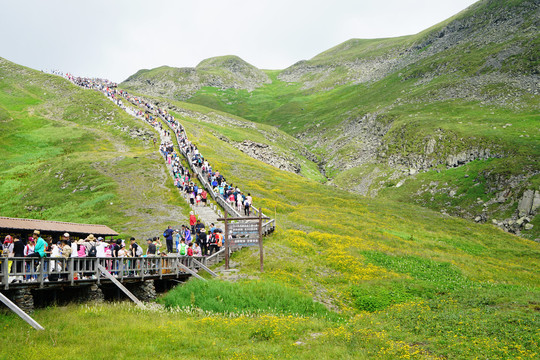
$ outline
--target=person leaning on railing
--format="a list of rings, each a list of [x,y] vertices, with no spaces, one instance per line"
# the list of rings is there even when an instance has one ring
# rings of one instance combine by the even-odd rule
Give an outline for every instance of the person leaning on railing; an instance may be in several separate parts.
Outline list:
[[[7,235],[3,243],[2,254],[3,257],[13,257],[13,249],[14,245],[13,242],[13,238],[9,235]]]
[[[34,253],[28,256],[31,257],[42,258],[46,256],[45,252],[47,248],[47,244],[45,240],[40,236],[40,232],[39,230],[35,230],[32,237],[33,237],[35,243],[34,248]]]
[[[1,256],[7,258],[12,257],[13,251],[13,240],[11,236],[7,234],[4,241],[1,245]],[[12,261],[6,260],[8,261],[2,261],[0,264],[0,272],[4,274],[4,267],[8,266],[7,272],[10,272],[10,268],[12,265]]]
[[[18,236],[7,235],[4,241],[2,251],[2,256],[9,258],[20,258],[24,257],[24,250],[25,246]],[[19,274],[23,272],[24,261],[19,259],[17,260],[10,260],[3,262],[3,266],[8,266],[7,271],[12,274]],[[22,282],[24,276],[18,275],[9,278],[7,281],[11,283]]]

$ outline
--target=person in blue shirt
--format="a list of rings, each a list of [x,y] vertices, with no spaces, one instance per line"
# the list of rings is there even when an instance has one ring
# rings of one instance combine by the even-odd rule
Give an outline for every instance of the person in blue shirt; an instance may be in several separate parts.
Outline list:
[[[164,231],[163,237],[164,236],[166,241],[167,251],[168,253],[172,253],[173,251],[173,241],[172,234],[173,236],[173,231],[171,228],[171,226],[167,226],[169,227]]]
[[[174,233],[176,247],[176,251],[178,251],[179,246],[180,242],[181,234],[180,230],[175,230]]]

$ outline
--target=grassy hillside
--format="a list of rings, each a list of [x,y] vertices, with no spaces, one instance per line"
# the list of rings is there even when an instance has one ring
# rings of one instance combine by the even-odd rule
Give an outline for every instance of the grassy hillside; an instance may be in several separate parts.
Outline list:
[[[393,359],[401,357],[422,359],[445,358],[534,358],[540,350],[537,330],[540,326],[538,312],[540,249],[538,244],[506,233],[492,226],[474,224],[417,206],[345,193],[298,175],[282,171],[253,159],[216,136],[212,124],[179,112],[178,117],[203,154],[234,183],[251,192],[268,213],[277,212],[278,229],[265,243],[265,273],[258,273],[258,251],[246,249],[234,254],[231,264],[240,271],[228,277],[236,283],[214,280],[207,284],[194,282],[174,290],[162,300],[170,310],[139,311],[128,304],[56,308],[37,311],[35,318],[48,329],[27,340],[27,329],[10,316],[0,318],[1,323],[16,343],[29,342],[35,353],[19,350],[10,353],[14,357],[38,358],[41,350],[50,347],[49,354],[100,358],[113,354],[118,357],[143,358],[150,352],[163,357],[199,358],[202,350],[207,358],[370,358]],[[107,331],[112,321],[118,326],[115,341],[106,343],[91,355],[83,351],[89,343],[87,339],[74,343],[68,334],[79,334],[82,321],[99,333]],[[242,135],[244,128],[230,126],[228,136]]]
[[[351,39],[306,61],[302,61],[282,71],[266,71],[271,83],[249,90],[203,85],[195,94],[169,95],[172,99],[190,97],[187,101],[239,116],[252,121],[272,125],[300,140],[318,159],[325,175],[337,186],[371,196],[384,196],[410,203],[417,203],[439,211],[485,222],[506,220],[502,227],[533,239],[540,237],[538,220],[532,220],[534,229],[513,228],[506,223],[517,220],[517,205],[526,190],[539,190],[540,124],[540,45],[537,27],[540,22],[539,2],[528,0],[483,0],[444,22],[415,35],[396,38],[367,40]],[[474,174],[449,186],[446,180],[453,178],[453,169],[467,164]],[[437,181],[439,186],[429,192],[425,187]]]
[[[40,359],[44,357],[132,358],[341,359],[473,359],[536,359],[540,353],[540,244],[503,231],[494,225],[473,223],[447,214],[474,215],[485,209],[488,216],[511,216],[524,189],[538,189],[538,96],[535,86],[535,1],[483,1],[463,13],[415,37],[350,42],[288,70],[266,72],[272,83],[248,90],[203,86],[186,104],[169,98],[156,101],[172,110],[203,155],[233,183],[254,196],[254,203],[277,218],[277,231],[264,240],[265,272],[260,274],[257,249],[244,249],[234,254],[230,263],[237,271],[206,283],[194,281],[172,290],[148,311],[139,310],[129,303],[59,307],[37,310],[34,316],[47,330],[31,334],[25,323],[11,315],[0,315],[0,325],[9,336],[11,346],[0,349],[0,358]],[[126,230],[135,224],[163,226],[150,211],[146,203],[182,204],[168,182],[148,178],[149,168],[162,169],[148,144],[131,138],[116,126],[140,126],[97,93],[79,90],[58,78],[45,75],[3,61],[0,65],[1,160],[0,195],[2,213],[16,214],[25,206],[38,207],[47,218],[88,219]],[[303,166],[301,174],[285,171],[255,159],[237,147],[245,138],[271,146],[276,154],[295,157]],[[315,171],[320,160],[334,186],[328,186]],[[509,188],[513,191],[504,202],[489,202]],[[148,94],[155,96],[173,80],[167,79]],[[87,204],[74,211],[62,205],[66,202]],[[376,197],[366,197],[342,190],[346,187]],[[519,40],[519,53],[510,51]],[[535,220],[532,238],[540,226]],[[148,196],[140,202],[137,192]]]
[[[137,128],[152,129],[133,119],[98,92],[81,89],[60,78],[16,65],[0,58],[0,214],[4,216],[105,224],[124,234],[140,237],[154,235],[168,223],[179,223],[186,212],[159,156],[154,148],[150,138],[145,141],[131,138],[129,130]]]

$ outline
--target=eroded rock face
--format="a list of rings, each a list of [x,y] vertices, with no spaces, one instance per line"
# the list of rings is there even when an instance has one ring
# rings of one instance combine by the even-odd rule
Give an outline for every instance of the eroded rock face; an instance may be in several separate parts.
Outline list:
[[[382,151],[383,139],[391,126],[391,122],[385,123],[379,120],[379,113],[368,113],[358,117],[352,118],[344,122],[329,134],[326,129],[322,128],[302,134],[298,137],[306,143],[311,143],[316,142],[315,148],[326,148],[326,153],[324,156],[325,168],[345,170],[364,164],[376,161]]]
[[[147,280],[142,282],[133,284],[129,286],[132,293],[140,300],[145,302],[154,301],[157,295],[155,288],[155,285],[153,280]]]
[[[517,212],[518,212],[518,216],[523,217],[528,215],[532,215],[536,214],[538,207],[540,207],[540,191],[536,190],[536,191],[528,189],[524,192],[522,197],[519,202]]]
[[[295,173],[300,173],[301,169],[301,165],[293,158],[289,158],[276,152],[268,145],[254,142],[250,140],[244,140],[243,142],[235,144],[234,146],[251,157],[275,167],[279,169]]]

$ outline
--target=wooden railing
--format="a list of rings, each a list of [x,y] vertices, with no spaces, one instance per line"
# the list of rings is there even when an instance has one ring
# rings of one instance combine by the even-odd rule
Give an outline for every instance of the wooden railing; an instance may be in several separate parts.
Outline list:
[[[0,285],[7,290],[13,281],[21,281],[26,284],[37,284],[41,287],[60,283],[72,285],[83,282],[93,282],[100,284],[104,278],[99,269],[98,264],[102,266],[120,281],[130,279],[142,281],[146,278],[150,279],[176,277],[180,275],[189,275],[201,268],[197,261],[206,266],[212,264],[211,257],[162,256],[127,258],[92,258],[88,257],[80,258],[75,257],[65,258],[12,258],[0,257]]]

